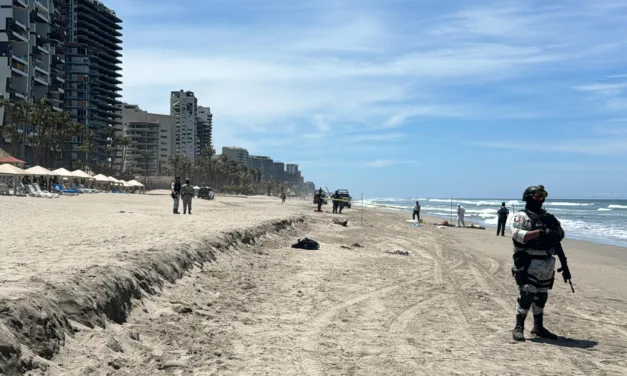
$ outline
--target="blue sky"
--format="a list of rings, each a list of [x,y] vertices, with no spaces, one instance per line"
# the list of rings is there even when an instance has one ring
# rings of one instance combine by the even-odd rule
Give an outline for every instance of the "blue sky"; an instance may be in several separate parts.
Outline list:
[[[270,156],[276,160],[299,163],[307,180],[332,188],[348,188],[354,195],[410,197],[518,197],[527,185],[543,183],[554,198],[627,198],[627,2],[622,0],[514,1],[426,0],[186,0],[105,0],[124,20],[123,99],[150,111],[168,113],[169,91],[182,89],[195,91],[201,105],[210,106],[214,115],[214,146],[234,145],[248,148],[251,153]]]

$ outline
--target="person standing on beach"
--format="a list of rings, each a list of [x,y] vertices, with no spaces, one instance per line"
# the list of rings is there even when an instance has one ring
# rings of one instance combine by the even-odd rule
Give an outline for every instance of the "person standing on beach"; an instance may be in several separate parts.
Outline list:
[[[181,195],[183,203],[184,209],[184,213],[182,214],[187,214],[191,215],[192,204],[192,200],[194,195],[194,189],[192,185],[190,183],[190,179],[186,179],[185,183],[181,188]]]
[[[176,176],[174,181],[171,185],[171,196],[173,200],[173,214],[180,214],[179,210],[178,212],[180,198],[181,188],[182,188],[180,180],[180,176]]]
[[[322,211],[323,197],[323,192],[321,187],[319,190],[318,196],[317,207],[317,211],[320,212]]]
[[[420,213],[421,207],[419,201],[416,201],[416,203],[413,209],[412,219],[415,220],[417,219],[417,222],[420,222]]]
[[[518,341],[524,341],[524,323],[529,310],[533,310],[534,324],[531,333],[541,338],[554,339],[559,338],[543,326],[543,311],[548,298],[548,291],[552,288],[554,281],[556,248],[564,237],[564,232],[559,222],[555,217],[541,208],[548,194],[542,185],[528,187],[524,192],[523,199],[526,204],[525,209],[516,213],[511,228],[514,248],[512,273],[519,288],[516,310],[516,324],[513,330],[513,340]],[[564,271],[564,278],[570,279],[570,271]]]
[[[286,201],[286,196],[285,192],[282,192],[281,197],[282,202],[280,203],[284,204]]]
[[[506,208],[506,204],[504,201],[501,208],[497,211],[498,218],[497,233],[497,237],[499,234],[504,237],[504,233],[507,220],[509,214],[509,210]]]
[[[332,213],[337,214],[338,212],[338,205],[339,207],[338,197],[336,193],[334,193],[331,197],[333,210],[332,208]]]
[[[457,210],[457,227],[466,227],[465,224],[464,216],[465,214],[465,209],[459,204],[458,203]]]

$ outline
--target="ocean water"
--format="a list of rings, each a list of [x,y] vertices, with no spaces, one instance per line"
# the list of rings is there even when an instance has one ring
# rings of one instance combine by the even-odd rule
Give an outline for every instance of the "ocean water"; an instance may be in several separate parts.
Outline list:
[[[568,238],[621,246],[627,248],[627,200],[549,200],[545,203],[544,208],[560,220]],[[456,223],[456,210],[457,204],[461,204],[466,210],[465,219],[489,227],[497,227],[497,212],[502,202],[506,202],[510,215],[508,219],[508,227],[513,219],[514,208],[517,211],[524,208],[524,203],[518,200],[508,199],[452,199],[452,211],[451,210],[451,198],[364,198],[364,206],[411,212],[416,201],[420,201],[422,215],[435,216],[450,220],[452,212],[454,223]],[[354,207],[358,207],[361,203],[356,201]]]

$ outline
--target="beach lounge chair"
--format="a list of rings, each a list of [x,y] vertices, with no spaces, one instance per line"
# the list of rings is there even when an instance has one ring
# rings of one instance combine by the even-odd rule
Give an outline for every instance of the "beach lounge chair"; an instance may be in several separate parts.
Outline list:
[[[21,181],[18,185],[19,185],[25,194],[26,195],[32,197],[42,197],[40,196],[30,189],[30,184],[29,186],[25,186]]]
[[[28,194],[33,197],[37,197],[44,198],[42,197],[53,198],[50,196],[46,196],[40,193],[36,190],[32,184],[28,184],[26,187]]]
[[[78,191],[74,190],[70,190],[66,189],[60,184],[55,184],[53,185],[55,192],[58,192],[59,194],[68,195],[72,196],[78,194]]]
[[[35,192],[39,193],[42,197],[54,198],[58,198],[59,196],[59,194],[53,193],[51,193],[46,190],[42,190],[39,185],[38,183],[31,184],[35,190]]]

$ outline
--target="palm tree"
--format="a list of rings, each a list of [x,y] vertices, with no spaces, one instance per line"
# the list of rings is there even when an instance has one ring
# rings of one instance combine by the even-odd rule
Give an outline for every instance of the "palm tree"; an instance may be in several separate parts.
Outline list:
[[[149,171],[149,163],[150,159],[153,154],[153,152],[147,151],[140,151],[139,154],[138,162],[143,162],[143,172],[144,180],[143,184],[146,185],[147,178]]]
[[[19,156],[19,149],[24,139],[23,135],[25,131],[21,128],[27,123],[30,116],[31,105],[27,102],[23,101],[15,101],[2,98],[0,101],[0,106],[4,108],[4,120],[0,135],[1,135],[0,140],[4,140],[6,131],[11,139],[12,149],[12,155]]]
[[[120,169],[120,175],[122,175],[126,172],[126,168],[125,168],[127,153],[127,149],[130,144],[131,143],[129,138],[127,137],[120,136],[115,140],[115,144],[121,146],[122,148],[122,159]]]
[[[180,162],[182,173],[182,178],[183,180],[187,178],[189,173],[192,169],[192,160],[187,156],[185,155],[181,157]]]
[[[180,166],[181,162],[181,155],[177,154],[174,155],[169,157],[168,160],[169,165],[172,167],[173,175],[177,175],[179,171]]]
[[[94,147],[94,143],[93,141],[94,135],[93,131],[89,130],[85,132],[85,135],[83,144],[78,147],[78,151],[79,151],[85,154],[86,158],[85,159],[85,166],[89,168],[91,153],[92,152]]]

